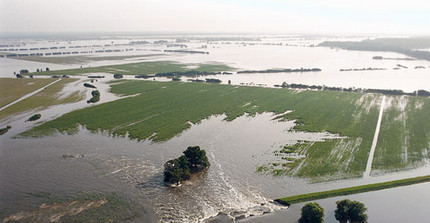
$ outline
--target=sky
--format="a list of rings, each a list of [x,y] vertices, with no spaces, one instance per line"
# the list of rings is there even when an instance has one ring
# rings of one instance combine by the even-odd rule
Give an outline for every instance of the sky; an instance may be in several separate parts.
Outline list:
[[[422,0],[410,0],[406,1],[390,0],[275,0],[0,0],[0,33],[65,32],[187,32],[262,33],[338,34],[388,34],[411,35],[430,35],[430,4]]]

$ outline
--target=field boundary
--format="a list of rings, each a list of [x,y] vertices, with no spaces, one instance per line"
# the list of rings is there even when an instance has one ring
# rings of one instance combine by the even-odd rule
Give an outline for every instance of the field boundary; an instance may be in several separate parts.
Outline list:
[[[430,174],[425,176],[417,177],[385,182],[357,186],[326,191],[310,193],[292,196],[282,198],[274,200],[282,204],[288,205],[316,200],[321,199],[334,197],[355,194],[386,189],[397,187],[410,185],[428,182],[430,182]]]

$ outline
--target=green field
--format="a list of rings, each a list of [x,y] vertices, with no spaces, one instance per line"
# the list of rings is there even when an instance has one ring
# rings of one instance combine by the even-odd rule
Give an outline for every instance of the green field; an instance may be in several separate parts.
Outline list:
[[[150,62],[143,62],[126,64],[95,67],[90,67],[80,68],[54,71],[34,72],[29,74],[34,75],[77,75],[89,73],[117,73],[125,75],[145,75],[158,73],[171,72],[182,72],[190,70],[205,71],[210,72],[223,71],[227,71],[232,69],[232,68],[223,64],[216,63],[210,64],[184,64],[176,62],[170,61],[152,61]],[[191,66],[194,68],[189,68]]]
[[[317,132],[326,131],[339,134],[348,138],[331,140],[315,143],[299,153],[308,155],[305,159],[283,165],[289,174],[306,177],[322,177],[344,175],[361,175],[364,171],[377,120],[378,106],[370,103],[381,99],[379,95],[364,95],[356,93],[351,93],[328,91],[304,91],[299,93],[291,90],[195,83],[134,81],[122,81],[118,84],[112,85],[111,92],[123,95],[140,95],[72,112],[52,121],[46,123],[22,134],[24,136],[35,136],[46,135],[58,131],[71,133],[77,130],[78,124],[84,125],[91,131],[105,130],[115,135],[125,135],[128,131],[130,138],[142,140],[149,139],[157,142],[167,140],[191,127],[188,122],[198,123],[202,120],[216,114],[226,114],[226,120],[230,121],[245,114],[253,115],[265,112],[272,112],[278,115],[290,110],[295,111],[275,118],[282,120],[297,120],[296,130]]]
[[[23,96],[51,83],[57,79],[39,79],[9,78],[1,78],[0,81],[0,108],[18,99]]]
[[[46,108],[53,105],[69,103],[76,102],[82,100],[84,96],[81,92],[77,91],[71,94],[66,97],[61,97],[58,94],[63,88],[66,84],[76,81],[76,79],[64,79],[46,88],[40,92],[13,105],[5,109],[0,111],[0,120],[2,120],[13,115],[19,114],[28,111],[33,110],[38,111]],[[17,84],[13,81],[9,82],[13,85]],[[46,80],[53,81],[57,79],[48,79]],[[16,80],[20,83],[20,79],[11,79]],[[11,89],[12,92],[16,90]],[[32,80],[32,79],[24,79],[27,80]],[[33,79],[36,80],[40,79]]]
[[[292,204],[306,202],[321,199],[333,197],[342,196],[353,194],[361,193],[380,190],[402,186],[404,186],[421,183],[428,182],[430,181],[430,175],[425,176],[405,179],[386,182],[371,184],[363,185],[352,187],[333,190],[305,194],[297,195],[278,199],[274,200],[285,204],[291,205]]]
[[[421,160],[430,158],[430,102],[429,98],[415,97],[404,97],[387,97],[387,103],[381,125],[381,129],[372,168],[378,170],[398,170],[408,168],[417,167],[423,164]]]

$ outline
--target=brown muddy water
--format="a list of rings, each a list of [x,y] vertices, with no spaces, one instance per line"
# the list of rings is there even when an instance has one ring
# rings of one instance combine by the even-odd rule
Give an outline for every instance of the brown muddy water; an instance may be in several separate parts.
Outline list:
[[[138,222],[197,222],[209,219],[218,222],[231,222],[234,216],[237,220],[250,216],[273,212],[262,217],[247,218],[246,221],[254,222],[264,221],[277,222],[283,216],[287,216],[287,222],[297,221],[300,206],[294,206],[288,210],[271,202],[272,199],[290,195],[354,185],[428,173],[428,168],[386,176],[315,184],[311,184],[306,180],[287,177],[274,177],[257,173],[255,168],[268,162],[268,154],[286,144],[292,144],[299,140],[320,140],[336,136],[324,133],[308,133],[288,131],[294,126],[294,122],[280,122],[272,120],[274,114],[266,113],[255,117],[241,117],[231,122],[222,121],[226,116],[215,116],[205,120],[167,142],[153,143],[148,141],[140,142],[120,137],[113,137],[101,132],[92,133],[81,127],[80,131],[73,135],[61,135],[38,138],[2,138],[0,144],[0,208],[4,217],[22,211],[32,211],[41,204],[28,194],[44,192],[65,195],[76,195],[82,192],[115,193],[130,201],[139,208],[139,215],[131,221]],[[167,160],[180,156],[187,146],[197,145],[206,150],[211,164],[208,171],[196,176],[178,188],[168,188],[163,183],[163,165]],[[63,159],[64,154],[78,157]],[[368,206],[372,207],[371,197]],[[333,212],[334,208],[326,210]]]

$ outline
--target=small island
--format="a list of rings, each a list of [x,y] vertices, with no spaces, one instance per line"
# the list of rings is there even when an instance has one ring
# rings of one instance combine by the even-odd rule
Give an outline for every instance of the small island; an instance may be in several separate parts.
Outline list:
[[[191,174],[194,174],[202,171],[208,168],[210,164],[206,155],[206,152],[198,146],[189,146],[186,151],[182,152],[185,154],[178,158],[167,161],[164,165],[164,182],[169,183],[167,184],[179,186],[181,181],[185,181],[191,178]]]

